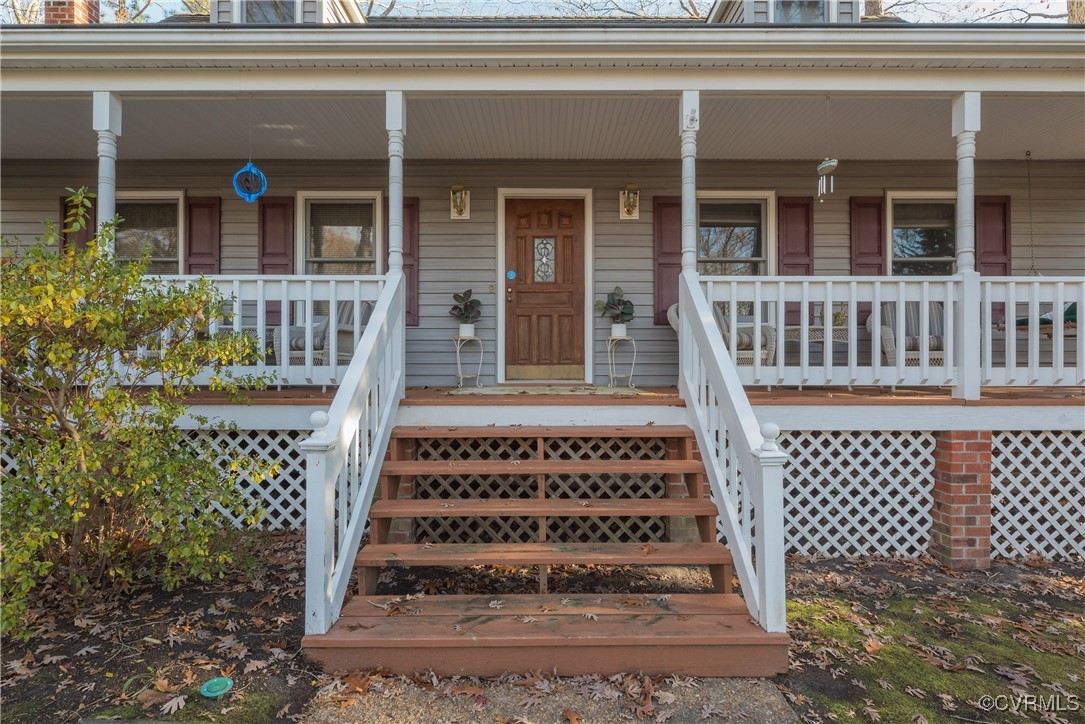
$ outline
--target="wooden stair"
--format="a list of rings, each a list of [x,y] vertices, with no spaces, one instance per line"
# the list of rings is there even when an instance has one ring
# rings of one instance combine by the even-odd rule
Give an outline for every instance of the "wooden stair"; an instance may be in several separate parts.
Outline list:
[[[382,468],[381,497],[371,507],[371,540],[356,557],[360,593],[346,601],[340,618],[327,634],[305,636],[302,648],[329,670],[383,667],[400,674],[429,668],[440,674],[496,675],[505,671],[556,670],[563,675],[628,671],[706,676],[766,676],[787,671],[787,634],[768,634],[750,620],[745,603],[732,590],[732,558],[726,547],[716,541],[716,509],[705,492],[703,464],[696,458],[691,429],[673,426],[588,427],[491,426],[434,428],[404,427],[394,429],[389,457]],[[554,565],[674,565],[707,567],[715,592],[700,594],[547,594],[547,569]],[[400,597],[376,596],[379,573],[385,567],[538,566],[540,594]],[[393,540],[393,523],[424,520],[482,520],[515,517],[537,521],[537,539],[480,542]],[[671,537],[683,529],[692,540],[561,540],[549,535],[555,521],[643,518],[666,519]],[[588,497],[552,492],[551,480],[620,481],[632,495],[643,475],[665,479],[668,497]],[[451,479],[510,481],[498,497],[400,497],[401,490],[416,494],[415,481]],[[630,442],[650,438],[655,445],[653,456],[638,456]]]

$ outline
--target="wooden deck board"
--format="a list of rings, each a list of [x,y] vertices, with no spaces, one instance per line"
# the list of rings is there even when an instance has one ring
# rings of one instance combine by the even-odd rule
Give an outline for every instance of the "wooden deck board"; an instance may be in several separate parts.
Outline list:
[[[480,460],[431,460],[386,462],[382,468],[382,474],[387,475],[550,475],[577,474],[605,474],[612,475],[646,473],[704,473],[703,462],[692,460],[622,459],[557,460],[553,459],[533,460]]]
[[[355,596],[343,606],[342,616],[347,618],[388,617],[388,611],[380,607],[399,600],[403,606],[420,611],[420,615],[431,616],[462,617],[465,611],[498,611],[507,616],[536,616],[541,613],[556,616],[582,616],[588,613],[600,616],[648,613],[663,615],[678,615],[725,614],[748,615],[744,601],[736,594],[701,593],[697,594],[520,594],[507,596],[493,595],[467,595],[441,594],[408,601],[402,596]],[[493,601],[501,601],[501,609],[490,608]]]
[[[453,427],[419,426],[397,426],[392,433],[393,438],[410,439],[429,439],[452,438],[463,439],[486,438],[564,438],[568,437],[636,438],[646,437],[659,438],[687,438],[693,436],[693,430],[687,426],[672,425],[590,426],[541,426],[520,425],[516,426],[457,426]]]
[[[658,499],[613,498],[588,500],[563,498],[531,499],[470,499],[454,500],[433,498],[386,501],[374,501],[370,513],[370,518],[459,517],[504,516],[545,516],[568,517],[620,516],[630,517],[653,516],[680,516],[717,515],[717,508],[710,500],[686,498]]]
[[[642,565],[712,565],[731,564],[731,555],[723,545],[718,543],[653,543],[642,546],[618,543],[552,543],[433,544],[371,544],[361,549],[356,557],[356,565],[435,566],[512,565]]]

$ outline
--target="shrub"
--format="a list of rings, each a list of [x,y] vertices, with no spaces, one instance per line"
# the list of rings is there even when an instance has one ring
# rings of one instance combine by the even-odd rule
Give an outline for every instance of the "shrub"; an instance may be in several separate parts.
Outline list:
[[[274,473],[273,466],[241,457],[220,464],[217,453],[176,426],[197,373],[210,370],[213,388],[233,393],[262,381],[229,376],[227,365],[256,353],[254,340],[241,335],[209,333],[208,320],[228,305],[212,282],[203,278],[183,287],[145,276],[146,263],[119,264],[101,250],[112,242],[116,221],[104,224],[86,248],[54,251],[59,238],[54,225],[47,223],[45,235],[26,253],[10,253],[5,239],[0,267],[0,370],[5,444],[14,463],[0,477],[3,525],[0,529],[0,574],[5,593],[0,632],[18,634],[24,625],[29,592],[47,575],[63,577],[75,594],[116,579],[131,580],[145,569],[168,589],[191,577],[207,580],[228,570],[238,559],[232,532],[224,530],[222,512],[253,518],[258,514],[234,493],[235,474],[243,470],[256,479]],[[68,199],[74,211],[65,222],[65,232],[84,227],[90,196],[83,188]]]

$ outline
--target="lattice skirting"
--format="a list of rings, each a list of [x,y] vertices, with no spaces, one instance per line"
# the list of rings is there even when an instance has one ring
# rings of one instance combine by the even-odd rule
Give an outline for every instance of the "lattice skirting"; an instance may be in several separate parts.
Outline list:
[[[1049,558],[1085,557],[1085,433],[1061,431],[1013,431],[993,434],[992,467],[993,506],[992,515],[992,547],[994,555],[1016,557],[1037,554]]]
[[[781,448],[791,456],[785,476],[785,533],[788,551],[804,555],[849,556],[877,554],[915,556],[928,549],[932,502],[934,437],[928,432],[862,431],[792,431],[782,434]]]

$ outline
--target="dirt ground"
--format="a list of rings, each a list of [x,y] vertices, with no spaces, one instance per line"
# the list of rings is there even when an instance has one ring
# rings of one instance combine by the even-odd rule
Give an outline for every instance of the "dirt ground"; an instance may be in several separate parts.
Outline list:
[[[112,589],[78,605],[50,584],[38,591],[31,639],[3,641],[2,721],[47,724],[90,718],[232,722],[604,722],[637,719],[657,721],[839,722],[1085,722],[1085,563],[997,562],[991,571],[956,575],[922,559],[789,560],[789,629],[792,639],[790,675],[772,681],[645,678],[632,671],[613,677],[558,678],[543,672],[512,672],[495,680],[438,679],[425,672],[402,678],[375,672],[321,673],[300,655],[304,557],[300,537],[268,537],[257,545],[262,563],[256,572],[166,593],[153,588]],[[698,568],[554,568],[548,578],[549,591],[695,592],[708,589],[708,576]],[[392,569],[383,577],[380,593],[490,592],[504,594],[538,590],[534,573],[518,569]],[[198,685],[220,674],[234,678],[235,688],[218,702],[201,698]]]

